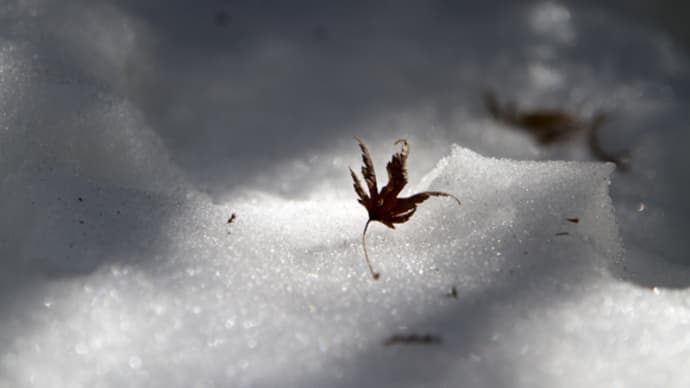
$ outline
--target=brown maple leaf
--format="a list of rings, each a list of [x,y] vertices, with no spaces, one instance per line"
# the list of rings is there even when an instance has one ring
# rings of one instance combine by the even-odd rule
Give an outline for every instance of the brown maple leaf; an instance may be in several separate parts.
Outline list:
[[[391,161],[387,165],[388,183],[378,192],[375,170],[367,147],[360,138],[355,137],[362,152],[363,165],[361,172],[369,191],[369,196],[364,190],[360,181],[351,168],[350,169],[354,188],[359,198],[358,202],[367,209],[369,218],[365,225],[362,235],[362,243],[366,261],[373,278],[378,279],[380,275],[373,270],[367,253],[365,236],[369,225],[372,221],[379,221],[390,228],[395,229],[394,224],[399,224],[408,221],[415,212],[418,205],[433,196],[451,197],[461,204],[456,197],[448,193],[435,191],[427,191],[403,198],[397,198],[408,181],[406,163],[409,152],[409,143],[404,139],[397,140],[394,144],[402,144],[401,151],[394,154]]]
[[[587,120],[558,109],[536,109],[528,111],[519,110],[514,102],[507,102],[502,105],[491,91],[485,91],[483,96],[485,106],[494,119],[522,129],[528,132],[541,144],[547,146],[570,138],[578,132],[586,132],[588,144],[591,153],[597,160],[615,163],[621,170],[626,170],[630,152],[626,150],[619,155],[611,154],[602,148],[598,135],[599,131],[608,118],[602,113],[598,113],[591,119]]]
[[[522,111],[512,102],[507,102],[501,105],[493,92],[487,91],[484,94],[484,102],[489,112],[496,120],[519,127],[533,135],[539,143],[547,145],[561,141],[586,128],[590,127],[590,123],[566,112],[555,109],[536,109],[528,111]]]

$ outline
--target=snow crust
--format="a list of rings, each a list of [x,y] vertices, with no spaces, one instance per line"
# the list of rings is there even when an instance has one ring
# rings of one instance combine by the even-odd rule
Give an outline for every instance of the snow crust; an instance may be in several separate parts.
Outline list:
[[[689,376],[684,366],[690,355],[688,229],[687,131],[690,70],[686,54],[665,36],[596,8],[558,2],[395,4],[305,8],[217,2],[153,1],[9,0],[0,5],[0,357],[0,387],[450,387],[686,387]],[[347,168],[361,164],[353,134],[369,143],[381,180],[396,138],[410,139],[410,185],[403,195],[426,189],[451,192],[463,203],[436,197],[425,202],[409,222],[392,230],[373,223],[368,235],[369,254],[382,279],[373,282],[364,263],[360,238],[367,212],[356,203]],[[582,138],[545,149],[526,134],[489,120],[478,96],[487,86],[529,107],[560,107],[587,116],[598,111],[612,112],[601,141],[609,150],[633,149],[629,173],[591,159]],[[384,345],[392,336],[433,335],[440,343]],[[219,9],[231,16],[229,25],[217,25]]]
[[[462,206],[443,200],[426,202],[411,221],[393,231],[374,224],[369,235],[370,254],[383,279],[371,281],[363,261],[359,236],[367,213],[354,200],[298,201],[263,195],[228,205],[212,205],[206,195],[194,193],[180,197],[160,195],[156,209],[147,193],[100,186],[84,187],[79,200],[68,194],[69,202],[46,198],[54,212],[31,232],[47,238],[23,251],[24,256],[70,262],[68,266],[116,255],[100,268],[83,268],[87,275],[48,283],[32,294],[24,317],[7,320],[14,329],[4,330],[3,375],[6,386],[174,386],[221,386],[227,383],[258,386],[386,385],[391,382],[414,387],[439,372],[449,376],[433,378],[440,384],[451,383],[463,369],[484,366],[471,374],[480,385],[490,385],[494,369],[518,370],[526,351],[536,360],[569,363],[571,355],[561,353],[562,347],[579,346],[593,324],[576,318],[592,310],[582,301],[599,292],[607,267],[621,259],[622,253],[608,190],[612,165],[569,162],[519,162],[484,158],[457,145],[425,179],[429,189],[450,191],[462,199]],[[393,334],[430,332],[443,338],[441,345],[425,349],[387,347],[382,344]],[[66,222],[78,222],[81,232],[73,236],[50,233]],[[570,341],[557,333],[565,322],[571,326]],[[225,223],[231,213],[237,214],[236,222]],[[543,362],[544,375],[554,369]],[[165,218],[165,222],[147,222],[151,218]],[[455,287],[458,299],[447,296]],[[566,218],[579,218],[577,225]]]

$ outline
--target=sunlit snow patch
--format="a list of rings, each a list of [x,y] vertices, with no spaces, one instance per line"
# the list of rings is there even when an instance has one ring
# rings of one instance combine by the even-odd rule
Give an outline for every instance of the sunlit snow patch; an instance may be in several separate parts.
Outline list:
[[[44,294],[21,309],[22,324],[11,320],[14,339],[0,354],[0,386],[102,387],[347,386],[416,386],[431,379],[440,385],[447,373],[463,371],[479,379],[487,377],[469,370],[497,349],[494,345],[528,341],[514,349],[530,351],[530,324],[557,313],[561,303],[586,297],[606,275],[605,268],[621,256],[621,248],[608,194],[608,181],[613,165],[565,162],[518,162],[485,158],[456,146],[419,185],[456,194],[464,204],[436,199],[423,204],[411,221],[394,230],[375,224],[369,237],[370,256],[383,275],[378,282],[370,279],[361,253],[360,234],[367,214],[354,200],[340,201],[292,201],[264,195],[219,207],[202,194],[157,201],[171,217],[154,231],[139,231],[142,236],[161,236],[139,253],[134,235],[124,240],[128,248],[90,251],[94,255],[122,252],[135,257],[145,255],[144,260],[120,260],[81,277],[50,281],[40,289]],[[429,332],[440,341],[426,347],[383,346],[389,336]],[[130,201],[131,213],[141,217],[150,210],[144,201]],[[500,359],[502,368],[510,369],[523,362],[509,357]],[[113,204],[139,194],[116,190]],[[238,215],[229,225],[226,220],[231,213]],[[59,244],[54,241],[51,249],[60,254]],[[448,297],[454,287],[458,298]],[[543,353],[537,360],[555,356]],[[523,332],[505,320],[513,320]]]

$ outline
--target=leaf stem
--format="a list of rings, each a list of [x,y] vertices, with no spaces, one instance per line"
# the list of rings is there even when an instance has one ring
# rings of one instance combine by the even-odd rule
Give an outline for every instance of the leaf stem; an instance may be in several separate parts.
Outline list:
[[[362,243],[366,262],[374,280],[378,280],[380,276],[380,274],[374,271],[370,262],[367,251],[366,244],[366,240],[365,238],[368,227],[371,221],[371,219],[369,219],[366,223],[363,231],[362,238]]]

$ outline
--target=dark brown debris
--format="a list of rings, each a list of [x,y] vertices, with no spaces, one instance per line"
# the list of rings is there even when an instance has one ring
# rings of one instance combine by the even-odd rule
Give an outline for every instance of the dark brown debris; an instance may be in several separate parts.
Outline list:
[[[428,334],[397,334],[390,337],[384,342],[384,346],[389,346],[403,344],[415,344],[430,345],[439,344],[442,342],[440,337],[436,335]]]

